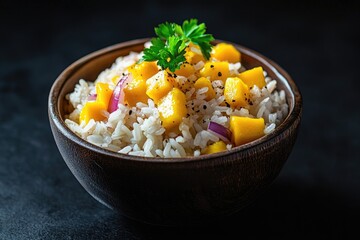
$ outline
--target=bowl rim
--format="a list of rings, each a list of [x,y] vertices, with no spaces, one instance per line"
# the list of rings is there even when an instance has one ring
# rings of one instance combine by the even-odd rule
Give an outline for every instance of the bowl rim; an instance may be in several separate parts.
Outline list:
[[[236,43],[221,39],[217,39],[212,43],[226,42],[234,45],[240,52],[258,60],[263,67],[265,65],[278,76],[282,78],[281,80],[286,87],[290,90],[294,103],[293,107],[290,108],[287,116],[280,125],[276,126],[274,131],[260,138],[248,143],[235,147],[230,150],[220,152],[211,154],[196,156],[191,156],[176,158],[147,157],[137,156],[115,152],[95,145],[83,139],[70,130],[62,119],[59,109],[59,95],[68,78],[83,65],[96,58],[119,50],[119,49],[141,44],[151,40],[151,38],[140,38],[111,45],[90,53],[80,58],[64,69],[53,83],[49,93],[48,102],[48,112],[49,120],[53,122],[57,129],[67,138],[76,144],[95,152],[119,159],[120,160],[125,160],[145,162],[170,163],[193,162],[208,160],[215,160],[216,158],[229,156],[237,152],[243,152],[252,150],[262,144],[269,142],[273,139],[280,136],[284,132],[290,128],[302,114],[302,95],[297,85],[288,73],[274,61],[254,50]]]

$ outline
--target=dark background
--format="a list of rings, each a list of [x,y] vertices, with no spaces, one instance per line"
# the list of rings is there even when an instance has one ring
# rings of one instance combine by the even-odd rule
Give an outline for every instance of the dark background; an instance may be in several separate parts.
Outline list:
[[[233,2],[224,0],[214,3],[177,0],[173,1],[142,2],[136,1],[132,4],[122,5],[121,1],[53,1],[48,3],[7,1],[0,0],[0,239],[210,239],[239,239],[269,237],[292,239],[316,238],[323,239],[348,239],[359,235],[360,211],[360,144],[359,75],[360,11],[354,1],[326,1],[319,3],[312,1],[237,1],[238,6]],[[164,21],[180,23],[187,18],[196,18],[207,24],[208,31],[217,38],[241,44],[262,53],[282,66],[295,80],[303,94],[304,108],[302,123],[296,144],[280,175],[264,194],[251,205],[222,224],[214,226],[190,228],[170,228],[149,226],[125,219],[100,204],[85,191],[69,171],[58,151],[52,136],[47,115],[47,98],[51,85],[62,70],[79,58],[91,52],[116,43],[133,39],[153,36],[153,27]]]

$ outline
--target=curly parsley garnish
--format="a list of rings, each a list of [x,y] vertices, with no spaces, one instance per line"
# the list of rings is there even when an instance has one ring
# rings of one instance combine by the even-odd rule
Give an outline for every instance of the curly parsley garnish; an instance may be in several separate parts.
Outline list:
[[[158,37],[151,40],[151,47],[144,49],[144,54],[141,60],[144,61],[157,61],[157,64],[163,69],[169,68],[169,70],[173,72],[178,69],[185,60],[186,47],[191,43],[198,45],[203,55],[207,59],[209,59],[212,46],[210,43],[215,38],[210,34],[206,34],[206,27],[204,23],[198,24],[197,19],[192,19],[188,20],[185,20],[181,26],[175,23],[170,23],[166,22],[161,24],[157,27],[155,27],[155,32]]]

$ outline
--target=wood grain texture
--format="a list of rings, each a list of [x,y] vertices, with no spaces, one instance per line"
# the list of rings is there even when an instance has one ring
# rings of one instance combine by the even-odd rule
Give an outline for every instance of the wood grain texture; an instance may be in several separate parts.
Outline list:
[[[65,95],[72,91],[79,79],[95,80],[100,72],[111,65],[117,57],[127,54],[131,51],[138,51],[142,50],[144,42],[150,39],[139,39],[108,47],[88,55],[71,65],[61,73],[50,90],[48,108],[50,124],[58,148],[67,165],[80,184],[96,199],[103,204],[130,218],[143,222],[159,225],[189,225],[216,221],[239,211],[255,199],[279,174],[295,143],[302,113],[302,101],[301,94],[292,78],[279,66],[271,60],[254,51],[239,45],[234,44],[242,54],[242,64],[248,68],[261,65],[271,77],[277,79],[279,89],[285,90],[290,110],[289,114],[283,123],[276,128],[274,132],[260,139],[225,152],[196,157],[169,159],[139,157],[115,153],[98,147],[87,142],[78,137],[67,128],[64,122],[66,100]]]

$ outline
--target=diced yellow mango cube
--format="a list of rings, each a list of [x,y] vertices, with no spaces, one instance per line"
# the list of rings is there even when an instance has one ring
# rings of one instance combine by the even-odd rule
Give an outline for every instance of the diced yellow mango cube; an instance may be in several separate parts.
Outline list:
[[[114,85],[116,85],[120,79],[120,76],[118,75],[116,75],[112,77],[111,80]]]
[[[195,73],[195,69],[191,64],[187,63],[183,63],[182,65],[181,63],[180,69],[179,69],[174,72],[176,75],[188,77],[193,74]]]
[[[168,71],[162,70],[164,71],[159,71],[158,73],[146,80],[147,89],[146,92],[147,96],[154,100],[155,104],[156,103],[170,91],[171,91],[174,85],[175,85],[175,81],[173,77],[169,75]]]
[[[137,79],[134,78],[132,81],[123,88],[124,94],[124,100],[130,107],[136,106],[136,103],[141,102],[148,104],[147,103],[149,98],[148,97],[146,93],[147,88],[145,80]]]
[[[144,61],[139,64],[132,65],[132,66],[128,68],[128,70],[132,75],[134,79],[146,80],[151,77],[157,73],[158,73],[159,69],[156,63],[157,62],[150,62]]]
[[[185,117],[187,113],[186,102],[186,98],[184,93],[179,89],[175,87],[166,95],[166,96],[162,98],[158,104],[158,110],[160,114],[160,118],[162,122],[162,126],[168,131],[172,131],[172,130],[176,131],[179,125],[182,121],[183,117]]]
[[[109,101],[111,97],[113,91],[110,89],[108,84],[106,83],[99,82],[97,83],[96,84],[96,95],[97,93],[96,101],[102,104],[103,104],[105,110],[106,109],[108,108]]]
[[[201,52],[201,51],[199,46],[192,43],[190,43],[188,47],[186,49],[185,57],[187,62],[191,64],[195,64],[201,61],[205,62],[205,59]]]
[[[210,101],[210,100],[215,98],[216,95],[211,83],[211,82],[208,78],[202,77],[195,82],[194,86],[196,90],[206,87],[208,87],[208,91],[206,92],[206,96],[205,100]]]
[[[229,64],[230,63],[222,61],[224,62],[206,62],[204,66],[200,71],[200,75],[203,77],[210,77],[211,82],[212,81],[216,80],[220,80],[224,81],[228,78],[230,74],[229,68]]]
[[[239,78],[243,80],[249,87],[251,87],[255,85],[261,89],[262,88],[266,85],[265,78],[263,73],[263,69],[260,65],[260,67],[256,67],[252,69],[248,70],[245,71],[239,74]]]
[[[243,144],[248,143],[261,137],[265,135],[264,132],[265,126],[264,119],[262,118],[252,118],[236,116],[231,116],[230,119],[230,129],[232,133],[232,143],[236,146],[242,145]]]
[[[247,106],[249,104],[250,98],[250,92],[248,87],[240,78],[236,77],[232,77],[227,79],[225,83],[224,94],[226,103],[228,103],[232,108],[243,107]]]
[[[225,151],[227,150],[226,143],[222,141],[217,141],[219,142],[216,142],[208,146],[204,149],[203,149],[201,153],[204,154],[209,154]]]
[[[90,119],[94,119],[96,121],[102,121],[106,119],[106,116],[102,113],[106,110],[101,102],[93,101],[88,101],[84,106],[81,111],[80,116],[79,118],[80,122],[85,121],[86,125],[90,120]]]
[[[241,62],[240,61],[241,57],[241,53],[231,44],[225,43],[220,43],[218,44],[212,48],[211,57],[219,61],[227,61],[231,63]]]

